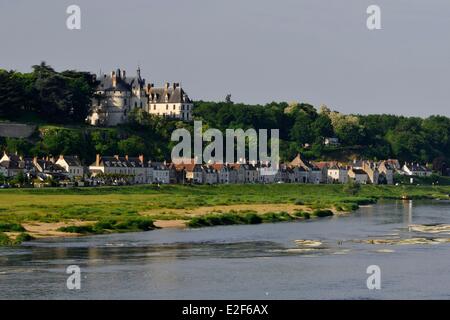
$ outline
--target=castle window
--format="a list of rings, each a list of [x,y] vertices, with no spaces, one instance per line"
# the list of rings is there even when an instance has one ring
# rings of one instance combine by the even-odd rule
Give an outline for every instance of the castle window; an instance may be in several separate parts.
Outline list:
[[[137,102],[135,100],[135,107],[137,107]]]
[[[156,105],[152,106],[154,107],[154,110],[156,110]]]
[[[184,105],[181,105],[181,110],[184,110]]]
[[[166,105],[166,110],[168,110],[168,105]]]
[[[173,104],[173,110],[177,109],[176,108],[175,104],[174,106]]]
[[[142,108],[143,107],[143,103],[141,101],[140,103],[140,107]]]
[[[124,102],[125,106],[127,103],[127,99],[125,97]]]

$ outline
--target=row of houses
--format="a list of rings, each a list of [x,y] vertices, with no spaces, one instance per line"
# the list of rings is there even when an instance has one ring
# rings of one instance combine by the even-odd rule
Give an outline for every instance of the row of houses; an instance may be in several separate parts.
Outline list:
[[[142,155],[137,157],[121,156],[104,156],[97,154],[94,163],[85,167],[77,156],[66,156],[62,155],[57,158],[24,158],[14,154],[4,153],[0,161],[0,172],[5,177],[15,177],[22,171],[28,178],[43,181],[50,179],[54,181],[77,181],[91,185],[114,184],[149,184],[153,183],[164,184],[174,183],[215,184],[254,183],[310,183],[314,184],[329,183],[346,183],[352,180],[361,184],[394,184],[394,173],[412,176],[428,176],[433,173],[425,166],[413,163],[405,163],[402,167],[397,160],[386,160],[380,161],[362,160],[349,163],[340,163],[336,161],[324,162],[307,161],[299,154],[290,162],[281,164],[275,174],[269,174],[270,167],[266,164],[246,163],[220,164],[196,164],[192,161],[179,164],[146,160]]]

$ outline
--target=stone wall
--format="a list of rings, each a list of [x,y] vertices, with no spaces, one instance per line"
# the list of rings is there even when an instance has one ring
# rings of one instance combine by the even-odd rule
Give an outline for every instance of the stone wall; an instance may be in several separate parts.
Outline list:
[[[26,138],[33,134],[33,133],[36,129],[36,125],[31,125],[19,123],[7,122],[0,122],[0,135],[1,137],[22,138]]]

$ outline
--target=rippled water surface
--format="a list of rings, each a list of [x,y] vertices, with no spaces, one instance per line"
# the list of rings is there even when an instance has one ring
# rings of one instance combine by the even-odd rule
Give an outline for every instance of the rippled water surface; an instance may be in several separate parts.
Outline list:
[[[415,231],[407,227],[412,224],[419,225],[450,224],[450,202],[440,201],[417,202],[397,201],[363,207],[351,215],[298,222],[179,230],[167,229],[147,232],[35,241],[23,244],[21,248],[0,248],[0,299],[75,299],[280,299],[450,299],[450,241],[450,231],[431,232]],[[67,275],[65,271],[68,265],[79,265],[82,271],[81,290],[68,290],[66,286]],[[368,265],[378,265],[381,269],[382,290],[368,290],[366,284]],[[403,244],[403,240],[420,238],[422,243]],[[390,239],[390,244],[376,244],[372,239]],[[311,244],[294,240],[315,240]]]

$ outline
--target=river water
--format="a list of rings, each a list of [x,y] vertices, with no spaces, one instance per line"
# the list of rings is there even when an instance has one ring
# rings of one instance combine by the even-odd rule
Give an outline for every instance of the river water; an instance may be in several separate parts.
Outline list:
[[[409,224],[450,224],[450,201],[394,201],[361,208],[351,215],[284,223],[215,227],[196,229],[167,229],[145,232],[62,239],[41,240],[24,243],[20,248],[0,248],[0,299],[294,299],[450,299],[450,243],[444,241],[450,237],[450,232],[426,233],[410,230]],[[66,283],[67,279],[66,268],[70,265],[79,265],[81,272],[81,290],[68,290]],[[417,237],[427,239],[433,238],[444,240],[415,244],[376,244],[360,241],[370,239],[386,239],[403,240]],[[381,272],[381,290],[368,290],[366,282],[369,276],[366,272],[369,265],[378,265]],[[303,239],[321,241],[314,246],[299,245],[295,240]]]

